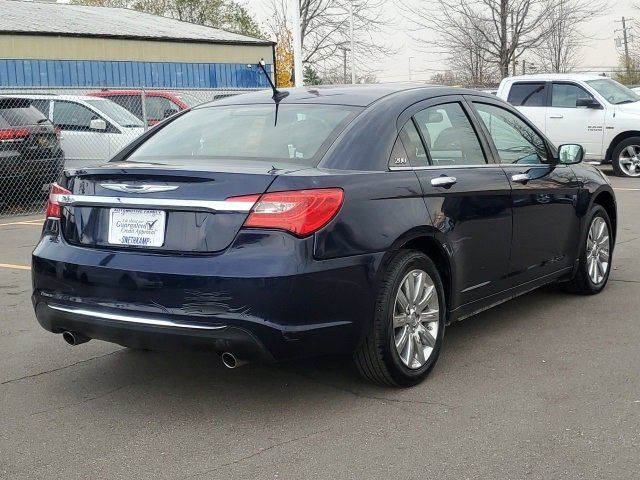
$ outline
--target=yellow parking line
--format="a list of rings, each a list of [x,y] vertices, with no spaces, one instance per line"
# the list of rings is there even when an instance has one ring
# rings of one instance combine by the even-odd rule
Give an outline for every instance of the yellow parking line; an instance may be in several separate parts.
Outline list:
[[[38,219],[34,220],[23,221],[4,223],[0,224],[0,227],[4,226],[21,225],[26,225],[39,226],[43,224],[45,220],[41,219]]]
[[[0,268],[14,269],[21,270],[31,270],[31,268],[30,266],[22,265],[8,264],[0,263]]]

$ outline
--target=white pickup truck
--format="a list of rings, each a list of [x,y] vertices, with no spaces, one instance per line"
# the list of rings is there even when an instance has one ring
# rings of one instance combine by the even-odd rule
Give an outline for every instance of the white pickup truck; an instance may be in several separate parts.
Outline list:
[[[546,74],[510,77],[503,80],[496,95],[512,104],[526,116],[556,145],[575,143],[582,145],[585,151],[585,159],[606,163],[611,162],[616,174],[621,176],[640,177],[640,96],[612,79],[593,74]]]

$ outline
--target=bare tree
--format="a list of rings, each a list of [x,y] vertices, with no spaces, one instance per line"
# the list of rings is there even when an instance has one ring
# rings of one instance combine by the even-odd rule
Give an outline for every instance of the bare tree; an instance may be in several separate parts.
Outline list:
[[[553,23],[545,22],[559,0],[401,0],[406,17],[413,23],[417,31],[426,30],[434,34],[431,39],[417,38],[424,44],[438,49],[450,57],[471,50],[476,50],[483,60],[497,68],[501,77],[508,76],[510,67],[528,50],[539,47],[549,35],[551,29],[556,27]]]
[[[350,27],[349,4],[353,5],[356,57],[359,72],[372,72],[368,65],[372,61],[391,54],[395,51],[375,38],[380,31],[384,31],[390,22],[384,17],[383,7],[387,0],[334,0],[299,0],[300,4],[303,63],[311,65],[325,78],[325,73],[332,72],[342,65],[343,51],[350,45]],[[278,32],[283,31],[283,27],[291,23],[287,6],[288,0],[271,0],[270,11],[270,18],[267,22],[268,28],[277,41]]]
[[[581,50],[593,36],[580,27],[584,22],[604,13],[607,5],[599,1],[589,0],[557,0],[557,3],[549,13],[548,17],[544,19],[542,29],[550,32],[536,49],[532,51],[539,71],[554,73],[566,73],[571,71],[581,62]]]

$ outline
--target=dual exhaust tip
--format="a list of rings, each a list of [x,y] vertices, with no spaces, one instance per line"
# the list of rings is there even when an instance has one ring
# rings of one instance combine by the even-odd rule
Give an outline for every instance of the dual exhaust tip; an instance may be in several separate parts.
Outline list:
[[[62,334],[64,341],[70,345],[75,346],[88,342],[90,338],[82,334],[75,332],[68,331],[64,331]],[[221,356],[222,362],[225,367],[232,369],[239,367],[247,363],[247,362],[239,359],[233,354],[229,352],[224,352]]]

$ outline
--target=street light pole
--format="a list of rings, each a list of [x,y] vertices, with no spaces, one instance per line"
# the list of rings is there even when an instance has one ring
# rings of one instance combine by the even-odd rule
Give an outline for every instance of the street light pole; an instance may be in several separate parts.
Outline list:
[[[292,21],[293,39],[294,61],[294,74],[295,86],[299,87],[303,86],[302,55],[301,32],[300,7],[299,0],[291,0],[292,6]]]
[[[409,81],[412,81],[412,77],[411,62],[412,59],[416,57],[410,56],[408,57],[409,63],[408,61],[409,77]]]
[[[354,84],[356,83],[356,76],[355,53],[354,29],[353,6],[353,1],[350,1],[349,4],[350,26],[350,32],[351,54],[351,83]]]

